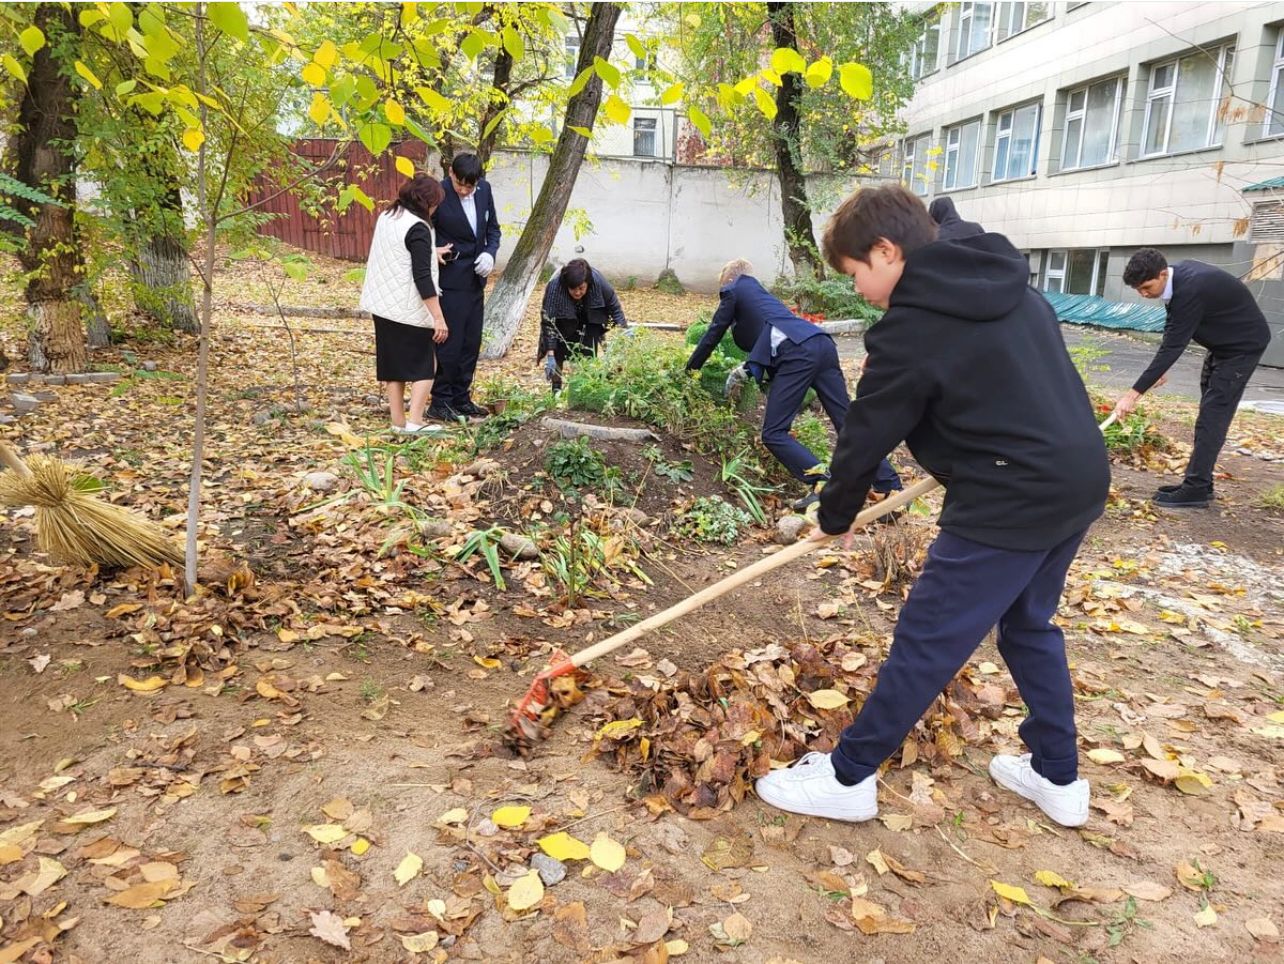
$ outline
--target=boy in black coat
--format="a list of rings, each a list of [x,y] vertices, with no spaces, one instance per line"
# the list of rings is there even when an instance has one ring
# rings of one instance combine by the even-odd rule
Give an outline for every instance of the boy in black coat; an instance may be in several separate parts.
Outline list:
[[[998,646],[1030,711],[1019,732],[1030,753],[994,756],[989,771],[997,783],[1031,800],[1062,826],[1079,826],[1088,819],[1089,787],[1078,775],[1072,686],[1061,631],[1052,623],[1068,569],[1089,525],[1102,513],[1109,486],[1108,460],[1087,393],[1066,351],[1055,316],[1045,299],[1027,285],[1027,262],[1005,237],[990,233],[941,242],[922,201],[899,185],[862,190],[841,205],[824,234],[825,255],[834,269],[852,276],[862,296],[888,312],[866,335],[868,361],[832,460],[832,479],[820,494],[819,531],[832,536],[847,532],[864,500],[881,458],[904,439],[921,465],[947,486],[938,537],[902,611],[876,687],[832,754],[809,753],[791,769],[775,771],[757,781],[757,793],[768,804],[795,812],[859,822],[877,815],[876,773],[996,624]]]
[[[1132,412],[1143,394],[1160,381],[1192,340],[1207,349],[1201,376],[1201,401],[1194,432],[1194,444],[1183,483],[1159,487],[1152,501],[1168,508],[1205,508],[1214,496],[1213,475],[1215,464],[1245,387],[1270,341],[1270,330],[1263,313],[1245,284],[1219,268],[1195,261],[1184,261],[1170,267],[1161,252],[1153,248],[1142,248],[1133,255],[1124,270],[1123,281],[1148,299],[1162,298],[1168,308],[1162,343],[1149,367],[1116,403],[1116,412],[1123,416]]]

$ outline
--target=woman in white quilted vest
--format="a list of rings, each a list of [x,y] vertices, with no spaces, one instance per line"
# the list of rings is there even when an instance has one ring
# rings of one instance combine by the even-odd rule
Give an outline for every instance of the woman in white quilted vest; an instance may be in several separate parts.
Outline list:
[[[435,344],[444,343],[449,332],[437,296],[437,263],[430,218],[445,195],[439,182],[426,174],[418,174],[403,185],[396,200],[378,217],[370,249],[359,306],[374,317],[377,379],[385,382],[393,431],[407,433],[442,431],[442,427],[422,422],[435,371]],[[407,412],[404,396],[406,382],[410,384],[410,404]]]

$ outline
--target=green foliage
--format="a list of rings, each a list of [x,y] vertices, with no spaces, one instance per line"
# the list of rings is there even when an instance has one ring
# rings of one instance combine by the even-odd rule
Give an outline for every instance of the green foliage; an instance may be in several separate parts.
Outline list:
[[[33,219],[13,205],[15,199],[27,202],[32,205],[52,205],[62,207],[62,203],[47,194],[20,181],[8,174],[0,172],[0,252],[15,253],[25,245],[18,235],[21,230],[33,227],[35,223]]]
[[[809,276],[781,280],[772,290],[786,304],[795,306],[798,312],[805,315],[820,315],[825,320],[853,320],[865,322],[867,327],[877,322],[883,315],[883,311],[871,305],[855,292],[850,279],[843,277],[818,280]]]
[[[1113,453],[1132,455],[1147,449],[1165,451],[1168,447],[1168,440],[1158,432],[1148,418],[1142,412],[1135,412],[1105,428],[1104,437],[1107,449]]]
[[[477,553],[484,559],[496,588],[503,590],[507,588],[502,572],[502,566],[499,554],[499,544],[504,534],[504,530],[496,525],[492,527],[472,532],[465,542],[453,551],[455,562],[462,564]]]
[[[680,462],[671,462],[666,460],[658,446],[652,445],[643,449],[642,454],[651,464],[652,470],[656,475],[675,483],[688,482],[694,480],[694,467],[691,460],[684,460]]]
[[[744,528],[753,522],[748,513],[717,496],[700,497],[687,509],[679,515],[674,527],[675,533],[702,541],[728,545],[734,544]]]
[[[749,354],[738,347],[730,336],[724,336],[699,371],[700,385],[713,397],[722,398],[727,378],[733,369],[742,365]],[[755,381],[750,379],[744,382],[735,403],[736,410],[743,414],[755,409],[762,395]],[[710,323],[706,313],[702,313],[700,320],[688,327],[686,334],[686,344],[692,348],[698,343],[708,329]]]
[[[1279,511],[1284,511],[1284,482],[1273,486],[1264,492],[1259,496],[1258,503],[1262,507]]]
[[[602,454],[592,447],[590,440],[584,437],[558,441],[550,446],[545,456],[545,466],[554,482],[562,489],[604,489],[608,487],[608,468]]]
[[[571,608],[585,595],[604,595],[611,585],[617,582],[617,572],[627,572],[650,586],[652,580],[635,564],[636,545],[631,542],[624,543],[619,535],[606,538],[578,518],[541,553],[541,565],[552,581],[562,589],[562,601]]]
[[[654,287],[661,292],[672,295],[684,295],[687,291],[678,278],[675,272],[670,268],[665,268],[658,277]]]
[[[828,464],[832,454],[830,439],[830,424],[827,417],[823,417],[812,411],[805,411],[794,421],[792,433],[799,442],[815,454],[820,463]]]
[[[771,487],[758,484],[752,480],[762,476],[762,469],[750,459],[747,452],[742,452],[734,457],[724,460],[721,467],[721,480],[734,492],[744,505],[752,519],[759,524],[766,524],[767,518],[759,497],[772,491]]]

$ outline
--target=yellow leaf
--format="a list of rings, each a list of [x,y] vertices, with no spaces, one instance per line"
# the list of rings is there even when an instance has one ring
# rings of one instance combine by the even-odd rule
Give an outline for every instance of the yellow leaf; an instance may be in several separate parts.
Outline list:
[[[684,84],[680,82],[676,82],[665,89],[661,95],[660,100],[661,105],[667,106],[672,104],[681,99],[684,93]]]
[[[809,702],[818,709],[829,710],[840,708],[849,702],[849,697],[833,689],[820,689],[807,694]]]
[[[332,109],[329,99],[323,94],[315,91],[307,112],[309,118],[318,126],[325,124],[329,117]]]
[[[384,105],[384,112],[387,119],[390,123],[397,125],[404,125],[406,118],[405,110],[398,102],[392,99],[387,99]]]
[[[603,832],[598,832],[590,848],[590,858],[593,864],[610,873],[620,869],[626,861],[626,853],[624,847]]]
[[[1031,906],[1033,905],[1024,889],[1020,887],[1006,884],[991,880],[990,882],[995,892],[1001,897],[1013,903]]]
[[[1212,905],[1208,905],[1194,915],[1195,922],[1198,927],[1203,928],[1214,925],[1218,920],[1218,916]]]
[[[92,70],[81,61],[77,60],[73,64],[76,73],[88,82],[92,86],[96,89],[102,89],[102,83]]]
[[[622,124],[627,123],[631,116],[631,107],[616,94],[612,94],[602,105],[602,109],[613,123]]]
[[[23,851],[19,846],[12,844],[0,844],[0,866],[4,866],[8,864],[16,862],[22,859],[24,855]]]
[[[1087,752],[1088,758],[1094,762],[1103,765],[1108,764],[1121,763],[1125,761],[1124,755],[1115,750],[1107,748],[1099,748]]]
[[[412,852],[408,851],[394,872],[394,877],[399,885],[403,886],[411,880],[418,876],[422,870],[423,864],[422,858]]]
[[[590,853],[589,846],[566,832],[562,831],[540,838],[537,842],[541,849],[549,856],[561,861],[589,859]]]
[[[676,957],[687,953],[689,949],[689,943],[679,938],[665,942],[665,949],[670,957]]]
[[[362,856],[369,851],[371,845],[370,841],[362,837],[359,837],[351,844],[350,849],[353,854],[357,856]]]
[[[314,61],[324,68],[329,69],[337,62],[338,52],[334,43],[329,40],[325,40],[319,46],[314,55]]]
[[[1034,875],[1034,879],[1039,883],[1045,886],[1057,888],[1064,890],[1074,889],[1074,884],[1068,881],[1055,872],[1047,870],[1039,870]]]
[[[302,68],[300,76],[304,82],[313,87],[318,87],[323,86],[326,82],[326,71],[324,67],[319,64],[314,62],[310,62]]]
[[[1204,773],[1183,768],[1173,782],[1175,787],[1182,792],[1189,795],[1197,795],[1202,794],[1213,787],[1212,780]]]
[[[804,73],[804,79],[808,86],[815,88],[823,87],[828,81],[832,73],[833,66],[830,58],[826,57],[809,65]]]
[[[478,655],[474,655],[473,659],[478,665],[488,669],[494,669],[499,668],[503,665],[499,659],[492,657],[485,657]]]
[[[131,691],[149,693],[164,688],[169,681],[159,676],[153,676],[141,681],[121,673],[118,677],[118,683]]]
[[[38,935],[8,945],[0,950],[0,964],[12,964],[22,958],[26,952],[45,939]]]
[[[18,889],[32,897],[37,897],[55,883],[63,878],[67,872],[65,867],[57,860],[41,855],[38,859],[38,868],[36,872],[20,879],[17,883]]]
[[[507,829],[520,827],[530,816],[531,810],[530,806],[523,806],[509,805],[496,810],[491,814],[491,819],[497,826]]]
[[[1267,720],[1274,723],[1284,724],[1284,711],[1278,711],[1267,715]]]
[[[19,42],[25,52],[30,56],[34,56],[46,43],[45,35],[40,28],[34,25],[30,25],[19,34]]]
[[[190,152],[194,153],[198,151],[205,140],[205,136],[202,130],[195,128],[186,128],[182,135],[182,141],[186,149]]]
[[[595,740],[605,739],[617,739],[642,726],[642,720],[636,717],[622,720],[616,720],[603,725],[594,735]]]
[[[508,907],[515,911],[524,911],[540,903],[544,896],[544,887],[537,871],[531,871],[511,885],[508,894]]]
[[[78,825],[88,825],[103,822],[113,817],[118,812],[116,807],[83,812],[67,818],[62,823]]]
[[[256,682],[256,692],[265,699],[278,699],[283,695],[281,691],[275,687],[271,681],[264,676]]]
[[[468,818],[468,810],[462,807],[450,809],[439,817],[437,823],[445,825],[460,824],[465,822]]]
[[[143,909],[159,906],[162,902],[162,898],[179,884],[178,878],[168,878],[159,881],[142,883],[128,888],[107,898],[105,902],[118,906],[134,909]]]
[[[347,836],[349,832],[340,824],[328,824],[310,825],[302,828],[304,832],[313,838],[318,844],[331,844],[337,842]]]
[[[311,877],[314,883],[323,888],[329,888],[330,884],[327,872],[324,867],[316,866],[311,869]]]
[[[326,423],[325,429],[328,433],[341,439],[345,444],[351,448],[364,448],[366,444],[365,440],[355,436],[345,424],[336,422]]]
[[[406,951],[413,954],[427,953],[436,948],[440,937],[436,931],[429,931],[420,934],[412,935],[400,935],[400,939]]]
[[[415,175],[415,169],[413,161],[406,157],[402,156],[397,156],[394,163],[397,171],[407,178],[413,178]]]

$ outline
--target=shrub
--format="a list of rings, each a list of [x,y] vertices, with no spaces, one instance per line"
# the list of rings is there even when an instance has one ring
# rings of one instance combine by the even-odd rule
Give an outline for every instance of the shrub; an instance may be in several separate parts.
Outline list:
[[[545,466],[550,476],[560,488],[606,488],[608,484],[608,470],[603,456],[592,447],[588,438],[582,437],[560,441],[550,446],[545,456]]]
[[[678,534],[698,540],[726,545],[734,544],[739,537],[742,529],[750,525],[752,521],[748,513],[717,496],[700,497],[678,517],[674,529]]]
[[[869,304],[855,291],[849,278],[830,278],[818,280],[809,276],[779,281],[772,291],[786,304],[793,305],[801,315],[818,316],[818,320],[853,320],[864,321],[867,327],[882,318],[883,311]]]

